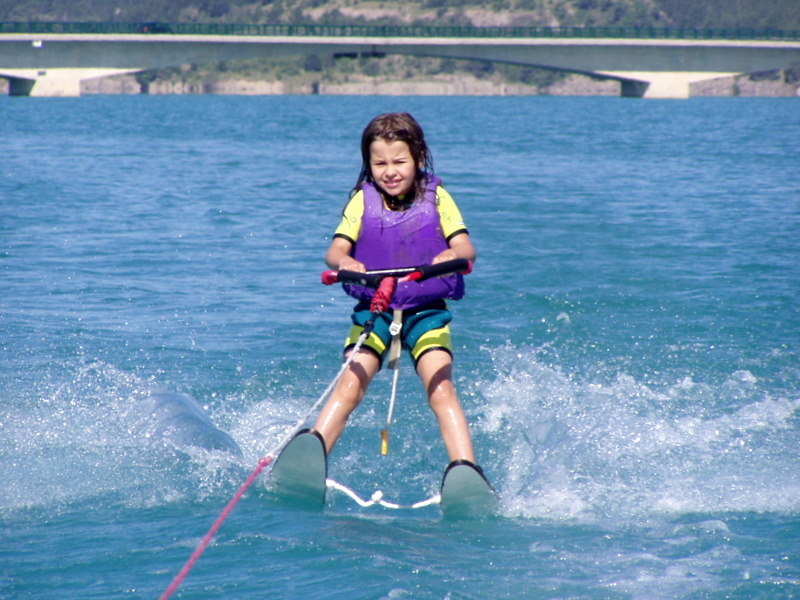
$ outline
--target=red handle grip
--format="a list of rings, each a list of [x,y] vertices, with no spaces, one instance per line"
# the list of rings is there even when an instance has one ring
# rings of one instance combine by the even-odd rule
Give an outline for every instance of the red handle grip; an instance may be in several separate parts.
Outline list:
[[[329,270],[323,272],[321,276],[322,283],[325,285],[330,285],[334,284],[338,282],[338,271]]]

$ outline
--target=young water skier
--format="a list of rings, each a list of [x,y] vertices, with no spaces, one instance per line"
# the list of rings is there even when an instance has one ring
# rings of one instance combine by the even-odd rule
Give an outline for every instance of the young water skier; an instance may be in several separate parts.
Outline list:
[[[432,158],[421,127],[408,113],[387,113],[374,118],[363,130],[361,143],[362,169],[324,259],[331,269],[361,272],[372,270],[434,264],[459,258],[474,261],[476,253],[456,204],[433,173]],[[467,460],[474,464],[475,460],[468,424],[458,399],[452,379],[452,349],[448,323],[452,317],[445,304],[446,299],[460,299],[464,294],[462,275],[450,276],[418,282],[399,283],[392,298],[391,309],[402,309],[401,337],[405,348],[410,352],[436,418],[450,461]],[[313,426],[322,435],[328,454],[344,429],[347,419],[363,398],[371,381],[380,368],[392,338],[389,329],[394,310],[376,319],[375,327],[339,381]],[[370,316],[369,302],[375,290],[345,285],[345,290],[359,301],[352,316],[353,324],[345,345],[345,353],[348,357]]]

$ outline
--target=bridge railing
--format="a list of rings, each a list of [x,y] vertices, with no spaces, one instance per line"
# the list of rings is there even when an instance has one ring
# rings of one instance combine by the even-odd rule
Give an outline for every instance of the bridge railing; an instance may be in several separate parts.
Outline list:
[[[466,27],[427,25],[367,25],[277,24],[185,23],[48,22],[0,22],[0,33],[39,34],[145,34],[272,36],[382,37],[409,37],[512,38],[618,38],[641,39],[725,40],[780,40],[795,41],[800,40],[800,31],[790,31],[759,29],[713,29],[638,27]]]

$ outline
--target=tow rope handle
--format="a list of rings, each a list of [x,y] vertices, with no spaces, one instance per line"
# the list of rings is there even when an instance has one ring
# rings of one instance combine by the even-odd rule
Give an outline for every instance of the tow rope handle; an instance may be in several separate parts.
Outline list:
[[[372,288],[378,288],[382,280],[387,277],[397,278],[400,282],[409,281],[423,281],[431,278],[444,276],[456,273],[463,274],[469,274],[472,270],[472,262],[465,259],[456,259],[435,264],[397,269],[375,270],[362,273],[354,271],[342,270],[338,271],[330,270],[323,272],[321,277],[323,285],[331,285],[338,283],[349,283]]]

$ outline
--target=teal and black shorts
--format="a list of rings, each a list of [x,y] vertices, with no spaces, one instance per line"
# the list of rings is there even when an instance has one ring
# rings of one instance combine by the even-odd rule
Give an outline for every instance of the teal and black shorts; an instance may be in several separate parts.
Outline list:
[[[453,317],[443,300],[431,303],[403,311],[402,327],[400,333],[403,348],[409,351],[415,365],[425,352],[436,349],[444,350],[452,355],[452,345],[449,324]],[[376,319],[373,330],[361,347],[371,350],[382,360],[389,347],[392,335],[389,329],[393,319],[392,311],[382,312]],[[362,333],[364,325],[370,317],[369,302],[360,302],[354,309],[351,319],[353,323],[345,344],[345,351],[353,347]]]

